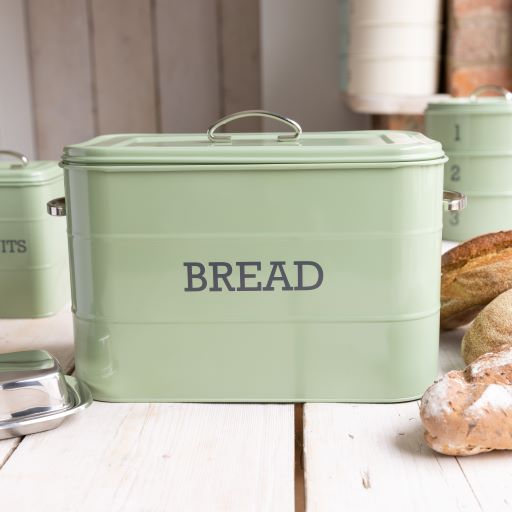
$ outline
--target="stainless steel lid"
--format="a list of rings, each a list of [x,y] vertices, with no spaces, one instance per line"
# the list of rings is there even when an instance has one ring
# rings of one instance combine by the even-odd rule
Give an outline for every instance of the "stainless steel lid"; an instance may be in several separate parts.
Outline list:
[[[87,407],[92,401],[92,396],[88,388],[73,377],[64,375],[58,361],[45,350],[32,350],[5,354],[0,354],[0,439],[29,434],[57,427],[67,415],[73,414]]]

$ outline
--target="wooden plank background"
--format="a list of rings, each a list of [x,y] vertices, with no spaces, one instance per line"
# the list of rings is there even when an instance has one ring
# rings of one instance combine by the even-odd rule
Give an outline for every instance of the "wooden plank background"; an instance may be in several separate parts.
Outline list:
[[[337,0],[323,0],[323,17],[311,21],[309,2],[302,0],[289,9],[287,3],[263,0],[91,0],[0,0],[0,62],[3,71],[0,83],[0,147],[18,150],[38,159],[59,159],[64,145],[84,141],[98,134],[122,132],[200,132],[223,115],[246,109],[269,108],[295,117],[309,130],[352,129],[367,125],[369,117],[352,114],[343,106],[338,81],[338,43]],[[233,123],[229,131],[259,131],[265,124],[257,118]],[[308,71],[311,57],[300,66],[302,53],[316,41],[313,74]],[[268,95],[273,89],[282,93]],[[318,46],[319,35],[324,45]],[[295,91],[291,97],[285,91]]]
[[[155,18],[156,70],[158,77],[158,91],[161,131],[166,132],[197,132],[202,131],[221,115],[221,109],[218,24],[217,7],[216,2],[200,0],[187,0],[185,9],[183,0],[156,0]]]
[[[262,45],[261,51],[262,73],[262,101],[265,108],[285,113],[299,122],[305,131],[365,130],[370,128],[369,116],[353,113],[340,96],[341,81],[340,76],[342,61],[340,53],[341,27],[340,0],[322,0],[318,2],[307,0],[260,0],[260,25]],[[278,128],[273,121],[263,122],[264,127],[269,130]]]
[[[121,132],[157,132],[157,99],[155,72],[153,57],[152,14],[152,0],[90,0],[89,23],[89,35],[92,47],[92,61],[94,65],[94,74],[97,132],[101,134]]]
[[[64,144],[86,140],[94,135],[94,126],[91,65],[89,46],[89,33],[87,21],[87,0],[75,0],[71,2],[66,0],[26,0],[26,20],[29,45],[29,59],[31,70],[37,155],[39,159],[59,159]]]
[[[8,149],[22,151],[30,157],[35,157],[34,133],[32,109],[32,102],[30,86],[27,41],[24,4],[18,0],[0,0],[0,62],[1,68],[0,91],[0,149]]]

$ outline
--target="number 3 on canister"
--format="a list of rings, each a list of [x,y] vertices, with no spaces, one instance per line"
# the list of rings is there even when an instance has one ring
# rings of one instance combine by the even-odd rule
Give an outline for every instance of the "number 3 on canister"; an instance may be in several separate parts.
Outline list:
[[[453,226],[455,226],[459,224],[460,220],[458,211],[451,211],[450,214],[449,223]]]

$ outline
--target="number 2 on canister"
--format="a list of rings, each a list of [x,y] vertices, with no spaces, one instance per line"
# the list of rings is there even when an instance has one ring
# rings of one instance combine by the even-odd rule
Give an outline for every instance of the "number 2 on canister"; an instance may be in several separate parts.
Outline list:
[[[460,176],[460,166],[457,164],[453,164],[450,169],[450,180],[453,181],[460,181],[461,177]]]

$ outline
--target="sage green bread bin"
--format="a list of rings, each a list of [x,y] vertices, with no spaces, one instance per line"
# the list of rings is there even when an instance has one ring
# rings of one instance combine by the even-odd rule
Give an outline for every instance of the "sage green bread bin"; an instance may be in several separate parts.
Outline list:
[[[465,98],[450,98],[429,104],[425,114],[426,135],[441,142],[450,162],[445,167],[444,187],[460,190],[468,196],[469,207],[462,212],[446,212],[444,220],[443,238],[448,240],[463,241],[485,233],[512,229],[512,93],[495,86],[483,86],[475,91],[472,96]],[[479,96],[487,92],[498,92],[499,96]]]
[[[49,316],[59,311],[69,298],[69,278],[66,227],[63,219],[58,220],[50,219],[46,213],[46,202],[64,191],[63,173],[56,162],[43,161],[31,162],[23,155],[17,152],[0,150],[0,157],[8,157],[0,162],[0,318],[20,318]]]
[[[418,398],[436,376],[439,332],[439,298],[443,164],[446,159],[440,145],[418,133],[374,131],[301,134],[299,125],[282,117],[296,132],[279,135],[275,133],[216,135],[216,128],[231,119],[248,115],[279,116],[253,110],[220,120],[207,134],[163,135],[108,135],[65,148],[62,166],[65,170],[66,200],[54,202],[54,213],[67,213],[72,282],[77,376],[89,385],[96,399],[110,401],[272,402],[330,401],[391,402]]]

